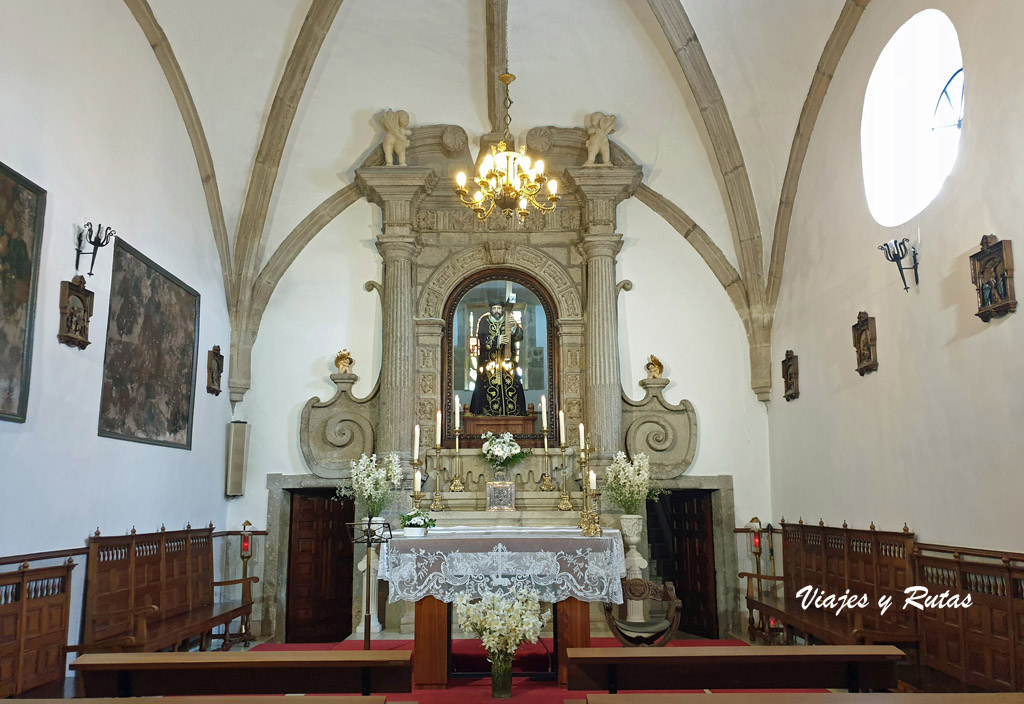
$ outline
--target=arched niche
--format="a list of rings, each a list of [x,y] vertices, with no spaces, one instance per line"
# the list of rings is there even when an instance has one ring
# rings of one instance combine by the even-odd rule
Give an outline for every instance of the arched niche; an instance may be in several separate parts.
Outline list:
[[[524,338],[520,352],[520,364],[527,405],[532,405],[536,414],[535,426],[532,432],[515,434],[518,442],[525,447],[541,447],[543,442],[540,395],[547,397],[547,422],[549,442],[557,446],[558,388],[560,348],[557,322],[558,314],[554,298],[542,283],[526,272],[508,267],[494,267],[475,272],[460,281],[445,301],[442,312],[444,334],[441,342],[442,446],[454,447],[454,398],[457,393],[462,404],[470,403],[471,385],[475,383],[470,344],[479,314],[488,310],[486,301],[498,294],[503,301],[508,290],[518,293],[516,305],[524,331]],[[466,447],[480,446],[480,437],[463,435],[462,444]]]

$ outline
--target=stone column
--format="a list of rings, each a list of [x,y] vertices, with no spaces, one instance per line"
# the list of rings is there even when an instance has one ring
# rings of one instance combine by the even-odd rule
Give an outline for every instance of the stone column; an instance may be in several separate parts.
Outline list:
[[[377,239],[377,246],[383,260],[382,303],[382,363],[380,375],[378,418],[375,447],[377,453],[394,452],[410,454],[415,412],[414,405],[414,314],[413,261],[416,250],[416,234],[412,228],[417,203],[432,189],[437,179],[431,167],[385,167],[363,167],[356,171],[356,182],[365,198],[383,208],[382,232]]]
[[[615,259],[622,245],[622,235],[615,232],[616,205],[635,191],[642,178],[641,166],[627,167],[595,165],[568,168],[566,172],[567,186],[574,190],[584,207],[581,224],[581,249],[584,258],[585,280],[585,420],[591,444],[600,448],[599,456],[606,457],[622,448],[621,415],[621,389],[616,296]]]

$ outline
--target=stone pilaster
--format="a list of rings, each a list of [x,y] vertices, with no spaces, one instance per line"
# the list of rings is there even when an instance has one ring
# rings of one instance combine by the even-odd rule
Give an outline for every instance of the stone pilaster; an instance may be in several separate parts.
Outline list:
[[[412,428],[414,424],[414,312],[413,261],[416,251],[416,235],[413,224],[417,204],[433,187],[437,179],[431,167],[388,167],[363,167],[356,171],[356,182],[365,198],[383,208],[383,228],[377,239],[377,246],[383,260],[382,303],[382,359],[380,377],[376,451],[410,453]]]
[[[584,256],[585,286],[585,420],[592,444],[600,448],[600,456],[607,456],[622,448],[621,389],[616,295],[615,258],[622,245],[622,236],[615,232],[616,205],[634,192],[642,178],[642,168],[598,165],[566,169],[566,184],[573,189],[584,205],[581,227],[581,250]]]

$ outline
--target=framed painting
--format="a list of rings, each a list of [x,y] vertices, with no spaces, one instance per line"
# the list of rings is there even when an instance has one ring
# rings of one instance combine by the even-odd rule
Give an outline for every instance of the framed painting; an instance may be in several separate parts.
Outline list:
[[[45,206],[46,191],[0,162],[0,420],[24,422],[26,418],[31,367],[34,317]]]
[[[119,238],[115,241],[98,432],[100,436],[190,450],[198,353],[200,294]]]

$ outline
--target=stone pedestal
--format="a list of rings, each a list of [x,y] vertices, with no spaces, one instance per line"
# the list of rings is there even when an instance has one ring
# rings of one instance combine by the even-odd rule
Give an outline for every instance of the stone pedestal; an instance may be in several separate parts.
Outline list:
[[[378,587],[379,579],[371,578],[370,582],[369,597],[370,633],[379,633],[382,629],[378,615]],[[363,593],[362,612],[355,632],[359,634],[364,633],[365,617],[367,606],[367,594]],[[369,550],[371,575],[377,575],[379,561],[378,548]],[[363,575],[362,582],[365,586],[365,575],[367,556],[362,559],[357,565],[357,571]]]

